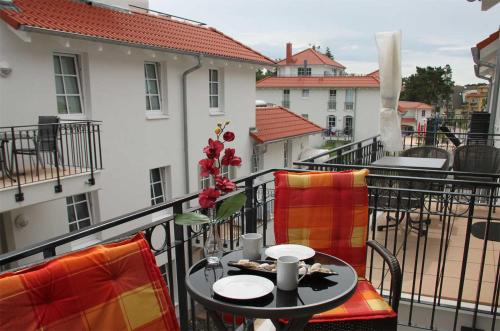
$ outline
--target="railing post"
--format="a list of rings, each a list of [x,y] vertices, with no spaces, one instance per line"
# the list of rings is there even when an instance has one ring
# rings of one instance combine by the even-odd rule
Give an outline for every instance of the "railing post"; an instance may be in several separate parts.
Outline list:
[[[249,178],[245,180],[245,193],[247,198],[245,205],[245,233],[254,233],[257,231],[256,216],[254,205],[255,197],[255,193],[253,187],[253,178]]]
[[[362,160],[362,144],[360,141],[357,145],[356,156],[356,164],[360,164]]]
[[[184,227],[180,225],[174,224],[174,239],[177,275],[177,285],[179,314],[180,328],[182,330],[188,330],[188,305],[187,290],[185,285],[186,271],[184,239]],[[182,203],[178,203],[173,205],[173,210],[174,214],[182,214]]]
[[[19,168],[17,160],[15,132],[14,127],[11,127],[12,144],[11,169],[12,171],[12,165],[15,164],[16,177],[18,189],[18,193],[15,194],[15,202],[19,202],[24,200],[24,195],[21,189],[21,185],[19,173]]]
[[[57,142],[58,136],[56,131],[54,135],[54,161],[56,169],[57,183],[54,188],[55,193],[61,193],[62,191],[62,187],[60,177],[59,166],[58,153]],[[56,124],[51,124],[51,131],[48,131],[52,134],[54,130],[61,130],[60,124],[58,123]]]
[[[376,161],[377,160],[377,156],[378,144],[377,137],[374,137],[372,143],[371,160],[372,163]]]
[[[94,171],[93,162],[92,147],[92,143],[91,130],[90,121],[87,121],[87,129],[88,147],[89,159],[91,175],[90,180],[89,178],[88,182],[90,185],[95,185]]]

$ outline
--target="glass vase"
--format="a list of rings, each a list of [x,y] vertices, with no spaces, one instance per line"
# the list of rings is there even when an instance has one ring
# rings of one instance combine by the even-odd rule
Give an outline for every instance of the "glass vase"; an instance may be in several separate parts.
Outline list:
[[[220,227],[215,221],[215,210],[209,209],[208,216],[210,219],[209,227],[204,247],[204,254],[207,261],[207,266],[216,266],[220,264],[220,260],[223,254],[223,242],[220,235]]]

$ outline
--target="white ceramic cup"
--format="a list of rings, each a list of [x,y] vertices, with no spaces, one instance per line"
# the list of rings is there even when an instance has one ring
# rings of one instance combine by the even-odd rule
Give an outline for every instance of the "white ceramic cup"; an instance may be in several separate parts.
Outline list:
[[[262,239],[262,235],[257,233],[248,233],[241,236],[243,247],[243,258],[251,260],[258,260],[262,257],[260,251]]]
[[[304,274],[299,279],[299,259],[294,256],[280,256],[277,261],[277,285],[278,289],[286,291],[292,291],[296,289],[300,280],[306,275]]]

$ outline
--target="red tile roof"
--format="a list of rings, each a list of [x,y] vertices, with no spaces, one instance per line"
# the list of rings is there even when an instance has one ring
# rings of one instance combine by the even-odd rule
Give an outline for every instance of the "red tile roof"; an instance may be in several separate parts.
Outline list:
[[[267,77],[257,82],[256,87],[259,88],[300,88],[329,87],[344,88],[357,87],[378,88],[380,85],[379,81],[373,76],[323,76],[319,77],[309,76],[302,76],[298,77]]]
[[[0,11],[0,17],[11,26],[16,29],[23,29],[30,31],[47,32],[72,37],[95,38],[104,42],[118,43],[126,45],[178,51],[197,54],[201,53],[207,56],[226,58],[232,60],[246,61],[261,64],[275,64],[272,60],[266,57],[237,41],[212,28],[179,21],[168,17],[130,11],[114,9],[76,0],[13,0],[19,11],[5,9]]]
[[[416,123],[416,119],[414,118],[402,118],[401,121],[401,123],[409,124]]]
[[[285,58],[277,63],[280,65],[303,65],[305,60],[307,60],[308,65],[329,65],[344,69],[346,67],[336,61],[331,59],[325,55],[311,48],[309,48],[293,55],[292,56],[292,63],[287,63]]]
[[[500,33],[500,31],[497,31],[493,33],[488,37],[477,44],[477,48],[482,49],[484,48],[496,40],[499,39]]]
[[[428,104],[420,102],[410,101],[399,101],[398,108],[398,112],[403,112],[407,111],[411,109],[426,110],[432,110],[432,106]]]
[[[380,80],[380,74],[379,69],[378,69],[366,75],[369,76],[376,78],[378,80]]]
[[[323,128],[290,111],[285,108],[278,106],[273,106],[269,107],[256,107],[256,131],[249,134],[260,143],[263,143],[288,138],[323,132]]]

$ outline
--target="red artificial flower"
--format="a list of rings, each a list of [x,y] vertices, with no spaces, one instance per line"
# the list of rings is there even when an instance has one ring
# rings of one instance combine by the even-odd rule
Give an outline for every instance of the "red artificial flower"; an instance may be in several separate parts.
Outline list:
[[[219,168],[214,165],[214,160],[212,159],[203,159],[198,162],[201,167],[200,175],[203,177],[208,177],[210,174],[215,175],[219,175]]]
[[[226,177],[217,176],[215,179],[215,188],[225,193],[232,192],[236,188],[236,184],[230,180]]]
[[[229,131],[228,131],[223,134],[223,139],[228,142],[230,142],[234,140],[235,138],[235,134],[233,132]]]
[[[216,199],[220,196],[220,191],[217,190],[213,188],[205,188],[199,195],[199,203],[202,208],[211,208],[215,207],[215,203]]]
[[[203,151],[209,159],[212,159],[217,158],[220,156],[220,152],[224,149],[224,144],[220,141],[209,138],[208,142],[208,146],[204,147]]]
[[[241,164],[241,158],[237,156],[235,156],[235,149],[231,148],[226,148],[225,151],[225,153],[221,161],[222,166],[223,165],[240,166]]]

